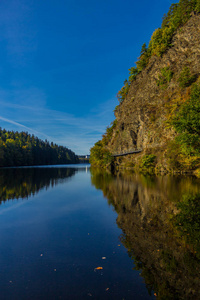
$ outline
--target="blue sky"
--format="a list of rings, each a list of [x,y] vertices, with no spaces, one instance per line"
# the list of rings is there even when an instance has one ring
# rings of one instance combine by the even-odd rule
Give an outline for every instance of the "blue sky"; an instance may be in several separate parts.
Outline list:
[[[45,1],[37,0],[0,0],[0,77],[0,126],[8,130],[25,131],[58,144],[66,146],[77,154],[88,154],[90,149],[96,141],[100,139],[106,128],[114,119],[113,111],[118,102],[116,95],[122,86],[124,81],[128,76],[128,69],[133,66],[139,56],[142,44],[148,43],[154,30],[161,25],[163,15],[167,12],[173,1],[169,0],[140,1],[120,0],[52,0]]]

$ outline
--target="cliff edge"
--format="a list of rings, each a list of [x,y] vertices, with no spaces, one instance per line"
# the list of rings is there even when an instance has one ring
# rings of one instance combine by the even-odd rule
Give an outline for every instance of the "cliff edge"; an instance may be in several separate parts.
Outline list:
[[[109,159],[115,166],[122,167],[140,167],[145,164],[145,159],[148,167],[152,167],[158,171],[167,171],[174,170],[179,171],[195,169],[199,166],[199,159],[200,155],[193,151],[186,155],[183,148],[188,148],[187,144],[177,142],[176,137],[189,129],[185,128],[179,129],[180,121],[176,118],[184,119],[183,114],[180,113],[191,100],[192,94],[196,93],[196,98],[200,102],[200,16],[199,12],[192,12],[189,18],[185,24],[177,29],[171,40],[170,47],[161,55],[151,55],[146,66],[137,75],[130,84],[127,93],[115,110],[115,115],[116,119],[108,129],[102,140],[95,144],[91,151],[91,156],[93,156],[98,144],[102,151],[100,160],[104,160],[104,165],[109,164]],[[132,154],[121,156],[115,156],[135,150],[142,150],[137,154]],[[197,106],[191,113],[195,114],[195,110],[199,111]],[[193,158],[188,163],[188,155]],[[199,92],[192,92],[196,88]],[[90,163],[95,164],[93,159]],[[189,141],[191,137],[187,137]]]
[[[177,32],[172,41],[172,46],[162,57],[152,56],[147,67],[138,75],[135,81],[131,83],[127,97],[117,108],[115,112],[117,123],[108,146],[111,151],[120,152],[134,148],[139,149],[144,149],[162,147],[166,144],[166,142],[174,137],[174,130],[170,130],[166,123],[168,119],[169,109],[169,105],[178,99],[188,98],[190,91],[190,86],[185,88],[180,87],[179,80],[181,73],[185,67],[189,68],[191,74],[199,77],[200,71],[200,15],[195,15]],[[164,68],[170,70],[173,75],[169,82],[158,84],[162,79],[162,71]]]

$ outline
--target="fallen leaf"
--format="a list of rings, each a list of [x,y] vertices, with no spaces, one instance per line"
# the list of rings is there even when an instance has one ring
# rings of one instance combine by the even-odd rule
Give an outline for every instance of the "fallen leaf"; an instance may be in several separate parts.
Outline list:
[[[94,269],[98,270],[102,270],[104,268],[102,267],[98,267]]]

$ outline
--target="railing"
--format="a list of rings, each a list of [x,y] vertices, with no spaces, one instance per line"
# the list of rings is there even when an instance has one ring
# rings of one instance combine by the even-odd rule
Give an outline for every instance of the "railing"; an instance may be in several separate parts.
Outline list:
[[[138,153],[142,151],[142,149],[128,149],[130,150],[123,151],[119,153],[113,153],[112,156],[115,157],[120,156],[124,156],[130,154]]]

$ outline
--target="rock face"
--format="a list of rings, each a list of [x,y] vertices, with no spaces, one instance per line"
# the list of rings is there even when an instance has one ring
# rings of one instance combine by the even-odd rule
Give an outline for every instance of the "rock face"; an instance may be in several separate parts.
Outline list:
[[[127,151],[131,149],[143,149],[144,151],[148,149],[164,148],[167,142],[174,138],[175,132],[167,126],[167,122],[169,112],[168,107],[171,103],[177,99],[187,99],[189,93],[190,87],[185,88],[181,88],[179,82],[179,78],[183,68],[187,66],[192,74],[198,78],[200,73],[200,15],[193,15],[185,25],[177,31],[172,41],[172,45],[162,57],[152,56],[146,68],[137,76],[136,80],[132,82],[126,99],[117,107],[115,113],[117,124],[113,131],[111,139],[108,145],[108,149],[113,153],[116,152]],[[163,85],[158,85],[161,74],[162,68],[168,68],[173,74],[171,81]]]

